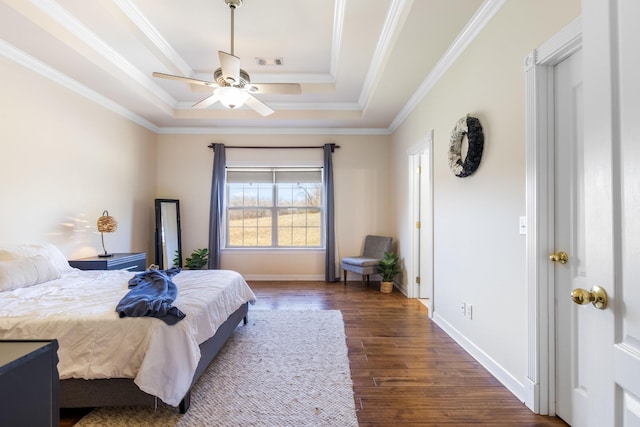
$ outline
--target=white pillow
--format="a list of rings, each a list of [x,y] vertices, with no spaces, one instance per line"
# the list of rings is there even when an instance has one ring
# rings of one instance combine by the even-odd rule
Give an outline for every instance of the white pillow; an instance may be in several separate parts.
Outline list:
[[[47,281],[59,278],[61,275],[58,269],[45,257],[41,255],[36,255],[38,256],[0,261],[0,291],[5,291],[30,286]]]
[[[40,255],[50,260],[50,261],[60,273],[62,273],[74,270],[69,264],[66,258],[56,246],[48,243],[43,243],[41,244],[25,244],[2,247],[0,247],[0,260],[11,260],[37,256]]]

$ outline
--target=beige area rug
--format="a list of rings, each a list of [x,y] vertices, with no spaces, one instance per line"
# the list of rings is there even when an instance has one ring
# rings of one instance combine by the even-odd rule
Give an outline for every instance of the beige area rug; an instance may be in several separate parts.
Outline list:
[[[316,426],[345,427],[358,425],[353,395],[353,385],[350,374],[343,320],[340,311],[249,311],[249,324],[240,325],[194,387],[190,407],[186,414],[180,415],[176,408],[161,404],[156,408],[97,408],[77,423],[76,427],[187,426],[219,427],[230,426]]]

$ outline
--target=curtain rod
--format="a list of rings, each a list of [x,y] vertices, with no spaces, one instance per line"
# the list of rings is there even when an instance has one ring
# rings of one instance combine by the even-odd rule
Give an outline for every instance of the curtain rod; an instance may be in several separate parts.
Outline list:
[[[325,146],[226,146],[225,144],[225,148],[234,149],[317,149],[319,148],[321,149]],[[330,144],[332,147],[332,153],[334,149],[340,148],[340,146],[335,144]],[[214,144],[212,143],[207,146],[212,149],[214,148]]]

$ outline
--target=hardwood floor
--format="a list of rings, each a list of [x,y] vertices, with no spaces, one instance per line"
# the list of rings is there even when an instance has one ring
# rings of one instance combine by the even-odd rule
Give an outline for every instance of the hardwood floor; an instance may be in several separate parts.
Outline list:
[[[358,420],[361,427],[461,425],[474,423],[483,425],[524,426],[566,425],[561,419],[535,415],[435,324],[428,319],[426,307],[417,300],[405,298],[397,289],[390,294],[380,294],[376,283],[364,292],[360,282],[350,282],[345,288],[342,283],[328,284],[321,282],[250,282],[259,300],[253,309],[307,310],[318,309],[340,309],[344,318]]]
[[[535,415],[437,326],[428,319],[426,307],[418,301],[406,298],[396,290],[389,294],[381,294],[375,282],[364,291],[360,282],[350,282],[346,287],[341,283],[309,282],[265,282],[249,281],[259,301],[249,310],[341,310],[344,319],[358,420],[361,427],[382,427],[395,426],[406,427],[473,424],[511,426],[567,426],[561,419]],[[72,426],[77,420],[69,413],[62,413],[61,427]]]

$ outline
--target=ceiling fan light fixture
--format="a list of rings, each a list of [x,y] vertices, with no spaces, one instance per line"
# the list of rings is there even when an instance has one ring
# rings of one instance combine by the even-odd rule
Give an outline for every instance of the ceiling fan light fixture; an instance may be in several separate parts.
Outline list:
[[[220,67],[215,70],[213,74],[214,81],[208,81],[157,72],[152,73],[153,77],[182,81],[186,83],[200,85],[215,89],[211,95],[193,104],[192,108],[202,109],[219,102],[229,109],[235,109],[246,104],[251,109],[265,117],[274,113],[273,109],[253,95],[262,94],[277,94],[296,95],[301,93],[301,86],[297,83],[270,83],[252,84],[248,73],[240,67],[240,58],[234,55],[234,11],[242,5],[243,0],[222,0],[229,6],[231,18],[230,51],[226,52],[219,50],[218,55]],[[273,65],[278,66],[283,65],[283,57],[268,58],[256,57],[257,62],[262,65]]]
[[[243,90],[239,88],[231,86],[225,86],[223,87],[219,87],[214,90],[214,94],[218,96],[221,103],[228,108],[233,109],[240,107],[244,104],[250,95]]]
[[[242,6],[242,0],[225,0],[225,2],[230,8],[235,9],[240,8],[238,7]]]

